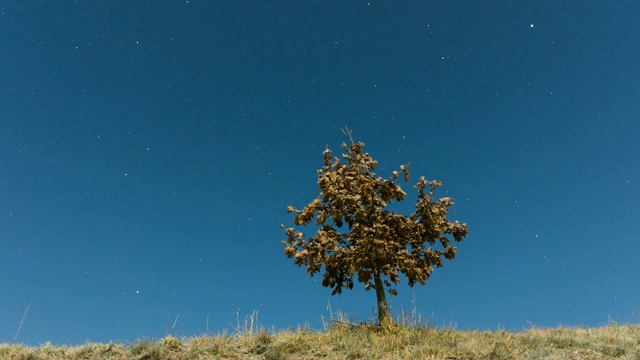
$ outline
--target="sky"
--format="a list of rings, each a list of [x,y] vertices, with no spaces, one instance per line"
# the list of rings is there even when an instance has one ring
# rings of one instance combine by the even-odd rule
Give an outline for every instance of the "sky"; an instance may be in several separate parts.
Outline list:
[[[376,173],[384,178],[410,161],[410,183],[400,182],[408,197],[397,206],[408,214],[413,210],[417,193],[413,186],[421,176],[444,182],[435,195],[455,198],[448,219],[468,223],[469,234],[458,246],[458,257],[436,270],[424,286],[407,287],[405,278],[390,302],[393,315],[414,309],[433,325],[482,330],[566,326],[597,326],[640,322],[639,256],[640,144],[640,4],[636,1],[308,1],[32,1],[1,1],[0,7],[0,342],[73,344],[160,338],[169,333],[184,337],[232,331],[252,313],[266,329],[320,328],[338,310],[358,321],[373,320],[376,293],[359,284],[339,297],[284,256],[282,225],[294,226],[286,205],[302,208],[319,195],[317,176],[325,147],[340,155],[345,125],[379,163]]]

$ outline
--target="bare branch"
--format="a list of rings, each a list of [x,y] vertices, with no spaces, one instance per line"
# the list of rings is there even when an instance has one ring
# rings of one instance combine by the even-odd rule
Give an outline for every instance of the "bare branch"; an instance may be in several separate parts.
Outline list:
[[[344,134],[349,137],[351,144],[354,145],[355,143],[352,136],[352,131],[347,128],[349,127],[345,126],[346,127],[342,128],[341,129],[343,133]]]

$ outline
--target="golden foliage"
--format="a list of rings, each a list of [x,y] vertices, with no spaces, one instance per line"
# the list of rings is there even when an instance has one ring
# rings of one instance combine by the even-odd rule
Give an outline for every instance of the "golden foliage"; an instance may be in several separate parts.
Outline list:
[[[443,183],[437,180],[429,181],[423,177],[413,186],[418,190],[415,212],[408,216],[384,209],[390,204],[404,200],[406,194],[396,182],[399,176],[399,171],[393,171],[391,179],[383,179],[375,174],[377,163],[368,153],[363,152],[364,143],[352,141],[351,132],[346,132],[351,141],[351,145],[341,144],[346,153],[340,158],[334,157],[328,147],[323,153],[324,166],[318,170],[318,186],[321,194],[301,210],[288,205],[287,212],[295,214],[294,226],[307,226],[315,217],[315,223],[319,228],[314,236],[308,237],[292,228],[284,228],[288,239],[283,241],[286,257],[294,259],[294,264],[307,267],[307,272],[311,275],[318,273],[324,266],[322,285],[333,289],[332,294],[340,294],[344,288],[351,289],[354,284],[354,277],[365,286],[365,290],[375,288],[375,276],[384,277],[384,285],[392,295],[396,293],[391,284],[400,282],[399,272],[404,274],[410,286],[425,283],[435,267],[442,267],[442,257],[451,260],[456,256],[456,247],[452,245],[452,240],[459,242],[468,234],[467,225],[448,221],[447,216],[449,207],[454,204],[452,197],[444,197],[437,200],[433,197],[437,188]],[[408,164],[400,166],[404,181],[409,182]]]

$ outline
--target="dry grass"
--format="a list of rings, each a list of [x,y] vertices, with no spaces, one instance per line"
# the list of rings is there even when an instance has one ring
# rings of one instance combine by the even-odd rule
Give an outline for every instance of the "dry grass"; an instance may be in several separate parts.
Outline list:
[[[341,313],[330,326],[327,322],[324,331],[311,331],[305,328],[275,332],[270,332],[257,325],[257,312],[237,324],[232,334],[223,333],[213,336],[182,338],[167,336],[157,341],[141,340],[128,345],[87,343],[80,346],[53,346],[50,342],[35,348],[17,344],[0,344],[0,359],[6,360],[75,359],[152,360],[260,359],[486,359],[640,359],[640,325],[621,325],[613,324],[598,328],[576,328],[560,327],[551,329],[533,328],[519,332],[500,331],[459,331],[453,328],[436,329],[422,324],[419,317],[403,317],[399,324],[389,331],[385,332],[374,326],[365,324],[349,324]]]

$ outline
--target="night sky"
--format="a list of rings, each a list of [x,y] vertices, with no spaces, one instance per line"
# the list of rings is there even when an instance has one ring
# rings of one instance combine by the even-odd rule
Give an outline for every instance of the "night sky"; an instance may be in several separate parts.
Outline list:
[[[399,182],[408,195],[398,208],[411,213],[417,193],[413,186],[420,176],[445,182],[436,195],[454,197],[449,219],[468,223],[470,235],[458,246],[458,256],[435,271],[425,286],[408,287],[405,280],[391,301],[393,315],[413,307],[436,326],[452,325],[460,329],[521,329],[536,326],[597,326],[640,321],[640,210],[640,4],[636,1],[279,1],[2,1],[0,16],[0,342],[12,342],[28,304],[29,309],[16,341],[31,344],[76,344],[164,337],[167,331],[182,337],[232,330],[237,321],[257,310],[260,324],[272,330],[308,325],[317,330],[338,309],[360,320],[371,320],[376,292],[365,292],[362,283],[338,297],[284,256],[282,224],[293,227],[293,215],[285,213],[287,204],[301,209],[318,196],[317,175],[326,146],[339,155],[346,125],[379,163],[376,173],[384,178],[410,161],[411,183]]]

